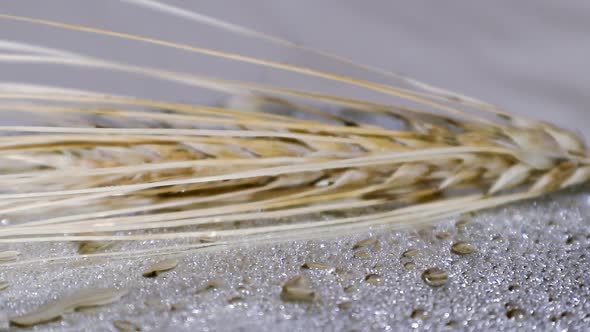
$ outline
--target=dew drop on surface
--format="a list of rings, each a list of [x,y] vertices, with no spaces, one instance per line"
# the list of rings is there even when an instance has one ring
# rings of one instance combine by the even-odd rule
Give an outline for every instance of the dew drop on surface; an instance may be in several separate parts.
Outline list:
[[[366,251],[364,250],[354,251],[354,256],[355,258],[366,259],[370,258],[370,254]]]
[[[525,318],[526,314],[525,310],[524,310],[514,303],[510,302],[505,304],[506,312],[506,317],[509,319],[519,320]]]
[[[418,255],[419,254],[419,250],[417,249],[408,249],[410,250],[406,250],[403,254],[402,252],[402,257],[414,257]]]
[[[379,275],[375,274],[370,274],[365,277],[365,281],[372,285],[376,286],[381,284],[382,283],[382,279]]]
[[[342,310],[346,310],[350,309],[352,305],[352,301],[348,300],[343,300],[337,304],[337,307]]]
[[[509,291],[517,291],[520,287],[517,285],[510,285],[508,288]]]
[[[414,268],[415,266],[414,262],[407,262],[403,264],[404,268],[408,270],[410,270]]]
[[[329,265],[319,262],[305,262],[301,267],[302,269],[313,270],[326,270],[330,272],[334,272],[335,268]]]
[[[453,320],[449,320],[446,324],[446,326],[451,327],[456,327],[458,325],[457,321]]]
[[[451,247],[451,252],[458,255],[468,255],[474,253],[477,249],[474,245],[468,242],[461,241],[454,243]]]
[[[352,285],[350,285],[343,288],[344,292],[349,293],[351,293],[355,291],[356,290],[356,286]]]
[[[374,238],[366,238],[368,239],[361,240],[354,244],[353,249],[354,250],[359,249],[365,247],[373,247],[377,245],[378,244],[378,240]]]
[[[412,258],[407,257],[403,257],[400,259],[400,263],[404,266],[405,269],[409,270],[414,268],[415,266],[415,264]]]
[[[228,304],[232,305],[240,303],[245,301],[245,299],[243,297],[239,296],[234,296],[227,300]]]
[[[448,282],[448,274],[443,270],[439,268],[435,267],[434,268],[430,268],[424,271],[422,275],[422,280],[427,284],[433,287],[440,287],[444,285]]]
[[[515,308],[507,311],[506,314],[507,318],[512,319],[518,320],[523,319],[526,315],[525,311],[519,308]]]
[[[141,331],[141,328],[137,326],[133,323],[129,321],[125,320],[115,320],[114,322],[113,320],[113,325],[116,329],[118,331],[122,332],[126,332]]]
[[[446,239],[451,236],[451,233],[449,232],[444,231],[439,233],[438,232],[435,236],[438,240],[442,240]]]
[[[427,311],[421,308],[417,308],[412,311],[411,316],[412,319],[424,320],[427,316]]]
[[[465,217],[463,218],[462,218],[455,223],[455,228],[456,226],[457,230],[463,231],[465,228],[470,222],[471,221],[467,218]]]

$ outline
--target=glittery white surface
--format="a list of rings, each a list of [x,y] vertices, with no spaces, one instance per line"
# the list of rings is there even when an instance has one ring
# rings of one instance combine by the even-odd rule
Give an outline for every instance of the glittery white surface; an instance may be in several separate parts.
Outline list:
[[[85,287],[124,287],[132,290],[122,301],[104,307],[65,314],[62,320],[36,326],[31,330],[42,331],[114,330],[113,320],[127,320],[135,323],[144,331],[309,330],[313,331],[428,330],[512,331],[517,330],[559,330],[582,331],[590,328],[590,218],[590,195],[582,188],[475,214],[465,226],[455,225],[455,220],[440,221],[432,228],[398,231],[381,230],[340,239],[252,246],[191,254],[182,258],[178,267],[155,278],[143,278],[142,273],[155,259],[91,261],[13,267],[0,269],[0,279],[11,282],[11,286],[0,293],[3,312],[9,316],[30,310],[49,300]],[[283,302],[280,297],[282,283],[298,274],[308,278],[318,295],[317,300],[311,303]],[[446,285],[437,288],[427,285],[421,278],[423,271],[436,266],[449,275]],[[377,239],[379,244],[368,248],[369,258],[354,257],[353,246],[357,241],[371,237]],[[467,241],[476,246],[477,252],[467,255],[456,255],[449,250],[455,241]],[[406,269],[399,260],[407,249],[418,249],[413,268]],[[307,270],[300,267],[307,262],[322,262],[334,268],[326,270]],[[364,281],[368,274],[378,274],[382,282],[374,285]],[[56,246],[54,254],[75,252],[73,246]],[[35,246],[26,246],[22,259],[38,250]],[[211,281],[219,284],[216,288],[204,289]],[[445,232],[451,235],[440,240],[436,235]],[[342,302],[351,302],[350,308],[339,308]]]

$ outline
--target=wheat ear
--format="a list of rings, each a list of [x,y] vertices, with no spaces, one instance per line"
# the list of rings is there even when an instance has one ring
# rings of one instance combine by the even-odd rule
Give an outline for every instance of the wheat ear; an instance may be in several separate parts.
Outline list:
[[[79,242],[82,258],[117,241],[197,239],[197,243],[163,244],[155,248],[91,254],[109,258],[175,254],[251,243],[320,238],[349,234],[377,227],[411,227],[462,214],[534,197],[589,181],[590,163],[584,143],[575,134],[550,124],[516,116],[487,103],[438,88],[378,68],[357,64],[353,61],[177,7],[146,0],[125,0],[157,11],[287,47],[295,48],[396,80],[401,86],[382,84],[310,68],[105,29],[2,14],[3,19],[118,38],[295,73],[370,90],[403,102],[404,106],[304,90],[222,79],[128,64],[52,48],[11,41],[0,41],[0,62],[70,66],[136,74],[235,96],[228,105],[216,107],[140,98],[67,88],[12,82],[0,82],[0,110],[30,113],[43,123],[25,126],[0,126],[0,160],[1,174],[0,213],[13,224],[0,227],[0,243]],[[14,264],[68,259],[75,256],[52,256],[23,261]],[[345,114],[323,111],[329,105],[348,109]],[[363,119],[372,117],[388,120],[391,126]]]

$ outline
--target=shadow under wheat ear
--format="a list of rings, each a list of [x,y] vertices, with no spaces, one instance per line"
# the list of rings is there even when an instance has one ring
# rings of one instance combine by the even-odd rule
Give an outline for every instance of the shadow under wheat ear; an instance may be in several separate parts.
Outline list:
[[[313,69],[110,30],[2,14],[3,19],[103,35],[277,69],[357,86],[410,102],[415,106],[407,107],[289,88],[220,79],[127,64],[37,45],[3,41],[2,48],[13,52],[0,54],[0,62],[71,66],[137,74],[237,96],[225,107],[186,104],[57,87],[11,82],[0,83],[0,110],[32,113],[47,119],[44,125],[0,126],[0,152],[0,183],[5,189],[0,195],[0,213],[14,223],[0,228],[0,243],[81,242],[80,254],[98,257],[122,257],[169,254],[251,243],[319,238],[349,234],[379,226],[394,228],[410,227],[465,213],[527,199],[590,180],[590,167],[584,143],[574,134],[552,125],[510,114],[488,104],[406,79],[401,80],[426,91],[395,87]],[[196,239],[201,243],[182,243],[135,251],[96,253],[117,241],[150,240],[179,240]],[[332,114],[306,102],[347,107],[347,114]],[[399,125],[395,129],[370,120],[371,116],[385,117]],[[38,260],[61,260],[69,257],[43,257]],[[323,52],[315,52],[336,60],[344,60]],[[289,114],[272,112],[287,109]],[[152,4],[156,1],[132,1]]]

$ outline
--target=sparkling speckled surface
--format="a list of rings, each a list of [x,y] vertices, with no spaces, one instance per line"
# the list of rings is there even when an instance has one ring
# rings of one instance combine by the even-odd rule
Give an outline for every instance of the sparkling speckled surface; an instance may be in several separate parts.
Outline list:
[[[155,259],[140,259],[10,267],[0,270],[0,279],[11,282],[10,288],[0,292],[1,309],[7,316],[24,312],[61,295],[83,287],[128,287],[131,291],[123,300],[113,305],[66,314],[61,321],[35,326],[36,331],[78,330],[90,327],[94,330],[115,331],[111,321],[122,319],[137,323],[144,331],[241,330],[332,330],[336,331],[369,330],[471,330],[475,331],[550,330],[584,331],[590,328],[590,218],[590,197],[582,187],[572,191],[476,214],[466,226],[456,225],[456,220],[443,221],[430,228],[418,230],[368,232],[351,237],[330,240],[263,245],[191,254],[182,258],[178,267],[153,279],[143,278],[141,273]],[[312,303],[291,303],[280,300],[281,285],[295,275],[302,275],[310,280],[319,298]],[[421,274],[430,267],[439,267],[449,275],[448,283],[435,289],[422,281]],[[370,258],[354,257],[353,244],[370,236],[379,240],[378,245],[366,248]],[[477,247],[477,253],[466,255],[451,254],[450,248],[455,241],[468,241]],[[418,249],[413,268],[406,269],[399,260],[407,249]],[[312,261],[328,264],[335,269],[319,270],[300,269],[302,264]],[[54,246],[54,253],[74,253],[73,246]],[[375,285],[364,280],[368,274],[377,274],[382,282]],[[204,289],[212,281],[217,288]],[[444,231],[451,235],[439,240]],[[22,251],[34,252],[35,248],[29,247]],[[343,308],[346,302],[350,302],[350,308]]]

